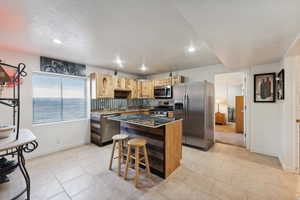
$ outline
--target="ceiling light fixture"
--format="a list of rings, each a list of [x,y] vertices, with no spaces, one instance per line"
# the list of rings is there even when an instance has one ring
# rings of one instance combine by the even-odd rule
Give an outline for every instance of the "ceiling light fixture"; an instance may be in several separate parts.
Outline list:
[[[147,69],[148,68],[144,65],[146,64],[142,64],[141,69],[142,71],[146,71]]]
[[[196,48],[193,46],[191,46],[188,48],[188,52],[192,53],[196,51]]]
[[[118,64],[120,68],[123,68],[125,66],[121,63],[119,64]]]
[[[119,67],[122,67],[120,68],[125,67],[123,65],[124,61],[121,60],[119,56],[117,56],[115,61],[113,62],[119,65]]]
[[[61,41],[57,39],[53,39],[53,42],[57,44],[62,44],[62,41]]]

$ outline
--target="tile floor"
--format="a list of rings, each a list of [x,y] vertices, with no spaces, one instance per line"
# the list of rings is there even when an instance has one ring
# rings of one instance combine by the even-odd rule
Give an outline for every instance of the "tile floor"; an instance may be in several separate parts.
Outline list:
[[[283,172],[277,159],[248,152],[242,148],[217,143],[209,152],[204,152],[194,149],[186,147],[183,148],[183,155],[182,164],[166,181],[156,177],[151,180],[143,177],[142,183],[139,189],[134,188],[133,181],[126,181],[117,175],[115,171],[110,171],[107,169],[111,150],[111,145],[103,147],[99,147],[92,145],[87,145],[65,151],[34,159],[27,162],[28,169],[31,175],[32,185],[32,200],[116,200],[202,200],[282,200],[297,199],[296,196],[300,191],[299,176],[292,174]],[[24,184],[20,178],[20,173],[14,173],[11,177],[11,182],[0,185],[0,199],[3,200],[9,199],[16,191],[21,190]],[[133,179],[133,172],[129,175]]]

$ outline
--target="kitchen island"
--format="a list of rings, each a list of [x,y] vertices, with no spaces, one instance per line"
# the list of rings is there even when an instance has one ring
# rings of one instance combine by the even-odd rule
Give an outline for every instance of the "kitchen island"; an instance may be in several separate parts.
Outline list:
[[[181,119],[162,117],[158,117],[150,115],[140,114],[135,115],[119,116],[109,118],[109,120],[120,121],[120,133],[128,135],[130,139],[135,138],[144,138],[147,142],[147,147],[148,151],[149,161],[151,172],[163,178],[166,178],[174,171],[180,166],[180,161],[182,157],[182,121]]]

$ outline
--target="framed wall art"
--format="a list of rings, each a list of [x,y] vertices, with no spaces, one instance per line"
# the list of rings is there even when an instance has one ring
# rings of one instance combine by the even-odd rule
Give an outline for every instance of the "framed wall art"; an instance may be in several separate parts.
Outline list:
[[[285,85],[284,80],[285,82],[284,78],[285,74],[284,76],[284,69],[283,69],[278,73],[277,77],[277,81],[276,86],[277,90],[276,91],[277,95],[277,99],[280,100],[284,100],[285,96],[285,92],[284,89]]]
[[[40,57],[40,70],[44,72],[56,73],[60,74],[76,76],[86,76],[86,66],[82,64],[79,64],[61,60],[45,57]]]
[[[274,103],[276,100],[276,73],[266,73],[262,74],[255,74],[254,77],[254,102],[259,103]]]

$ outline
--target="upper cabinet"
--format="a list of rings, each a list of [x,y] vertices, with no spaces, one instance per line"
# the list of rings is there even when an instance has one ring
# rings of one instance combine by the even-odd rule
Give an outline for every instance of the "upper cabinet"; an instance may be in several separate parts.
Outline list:
[[[125,88],[126,90],[130,90],[131,92],[130,98],[138,98],[138,87],[137,80],[132,78],[126,78],[125,83]]]
[[[154,82],[154,87],[166,86],[171,85],[173,86],[177,84],[185,82],[184,81],[184,80],[183,76],[173,76],[175,77],[161,78],[157,78],[153,80]]]
[[[91,94],[92,98],[112,98],[114,97],[113,82],[113,77],[110,75],[106,75],[102,74],[92,73],[90,77],[91,81]]]
[[[178,76],[180,75],[172,77],[172,84],[173,86],[177,84],[184,83],[184,77],[182,76]]]
[[[125,98],[133,98],[131,99],[140,98],[154,98],[154,87],[160,86],[175,85],[184,82],[184,78],[181,76],[170,77],[151,80],[139,80],[132,78],[118,77],[109,75],[93,73],[90,75],[91,81],[91,96],[93,99],[98,98],[114,98],[115,94],[114,94],[116,90],[120,93],[125,93],[130,94]]]
[[[138,88],[139,98],[154,98],[154,86],[153,82],[155,81],[151,80],[138,80]]]
[[[157,87],[162,86],[166,86],[171,85],[172,81],[171,82],[171,78],[162,78],[164,79],[160,78],[155,79],[153,80],[154,82],[154,86]]]
[[[126,88],[125,89],[126,82],[126,78],[122,77],[113,77],[114,86],[114,90],[125,90]]]

